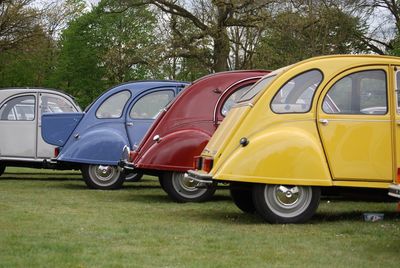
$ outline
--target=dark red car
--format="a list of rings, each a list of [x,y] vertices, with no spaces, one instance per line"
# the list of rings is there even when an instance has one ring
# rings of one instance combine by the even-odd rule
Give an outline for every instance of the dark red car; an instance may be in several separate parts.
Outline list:
[[[201,188],[193,181],[184,177],[185,172],[193,167],[193,157],[200,154],[220,123],[237,99],[256,82],[270,71],[255,70],[253,71],[232,71],[213,74],[198,79],[189,86],[167,107],[150,128],[140,144],[130,155],[131,166],[137,172],[159,176],[160,184],[172,199],[178,202],[197,201],[205,201],[211,198],[217,187]]]

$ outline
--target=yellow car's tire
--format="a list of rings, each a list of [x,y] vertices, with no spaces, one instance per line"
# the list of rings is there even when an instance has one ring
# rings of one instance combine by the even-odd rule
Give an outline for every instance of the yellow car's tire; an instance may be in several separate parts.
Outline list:
[[[253,185],[252,184],[231,182],[229,187],[231,196],[233,201],[237,207],[241,210],[246,213],[253,213],[256,211],[252,197],[252,189]]]
[[[309,220],[314,214],[319,205],[320,197],[320,187],[302,186],[277,185],[265,184],[256,184],[253,188],[253,200],[257,213],[268,222],[273,223],[300,223]]]

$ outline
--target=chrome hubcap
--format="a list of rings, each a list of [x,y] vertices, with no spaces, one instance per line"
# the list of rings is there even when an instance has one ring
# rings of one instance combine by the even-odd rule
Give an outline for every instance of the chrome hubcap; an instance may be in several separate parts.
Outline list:
[[[265,185],[264,195],[265,201],[268,207],[277,215],[284,217],[295,217],[299,215],[305,211],[311,203],[312,195],[312,187],[296,186],[274,185]]]
[[[282,186],[277,187],[275,191],[275,194],[277,199],[282,205],[287,206],[293,205],[298,201],[299,197],[299,190],[297,186],[289,188],[281,185]]]
[[[198,189],[196,188],[195,188],[198,183],[196,183],[193,179],[187,178],[186,178],[183,176],[180,181],[181,183],[182,188],[183,188],[188,191],[194,191]]]
[[[111,185],[116,181],[117,181],[120,176],[120,172],[118,168],[119,167],[114,166],[104,165],[91,165],[89,169],[90,175],[92,181],[99,185],[106,186]]]
[[[203,188],[197,188],[200,184],[192,179],[191,179],[184,176],[184,173],[178,172],[174,172],[172,176],[172,180],[173,186],[176,192],[177,192],[182,196],[186,198],[196,198],[201,196],[207,192],[207,189]]]

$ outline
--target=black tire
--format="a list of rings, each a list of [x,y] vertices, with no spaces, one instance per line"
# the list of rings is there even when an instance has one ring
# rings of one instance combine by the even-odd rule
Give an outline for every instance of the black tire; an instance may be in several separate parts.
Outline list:
[[[217,187],[216,183],[211,185],[203,188],[195,188],[199,184],[191,180],[184,177],[184,172],[163,172],[161,179],[161,184],[164,190],[172,200],[179,203],[190,202],[202,202],[209,201],[213,196]]]
[[[253,213],[257,210],[256,209],[253,202],[252,195],[252,184],[240,183],[230,183],[230,193],[233,200],[233,201],[239,209],[246,213]]]
[[[158,178],[161,188],[162,188],[166,193],[165,188],[163,181],[163,177],[162,176],[164,175],[159,175]]]
[[[0,176],[3,174],[6,168],[7,167],[3,164],[0,164]]]
[[[313,216],[319,205],[321,191],[319,187],[301,186],[273,185],[257,184],[253,186],[253,200],[257,213],[268,222],[273,223],[299,223],[307,221]]]
[[[125,173],[125,181],[132,182],[137,182],[141,180],[143,176],[143,173],[139,173],[131,172],[129,173]]]
[[[82,165],[82,172],[83,178],[87,186],[92,189],[111,190],[120,189],[125,180],[125,174],[116,166],[91,165]]]

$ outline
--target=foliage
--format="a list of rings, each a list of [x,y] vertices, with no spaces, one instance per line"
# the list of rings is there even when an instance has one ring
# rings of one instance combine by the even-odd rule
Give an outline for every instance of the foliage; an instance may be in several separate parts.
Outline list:
[[[336,54],[351,54],[366,51],[366,49],[357,37],[363,33],[363,28],[360,22],[357,18],[351,16],[335,6],[330,7],[325,5],[311,6],[305,5],[297,6],[297,10],[291,9],[285,12],[281,12],[274,18],[274,22],[272,26],[266,30],[257,49],[255,59],[257,67],[275,69],[314,56]]]
[[[56,71],[52,79],[52,83],[76,96],[81,105],[85,106],[107,88],[127,80],[145,79],[157,75],[156,61],[158,54],[157,41],[153,33],[155,22],[153,15],[144,7],[133,9],[120,13],[108,12],[119,5],[118,1],[111,1],[103,0],[91,11],[72,21],[61,37],[60,44],[61,48],[59,61],[56,67]]]
[[[400,1],[342,0],[305,1],[301,0],[235,1],[207,0],[103,0],[89,10],[84,0],[43,1],[39,0],[0,0],[0,86],[40,86],[61,88],[76,96],[81,105],[85,106],[107,88],[128,80],[165,78],[192,81],[206,74],[224,70],[262,68],[273,69],[318,55],[358,53],[371,53],[400,55],[399,27]]]

